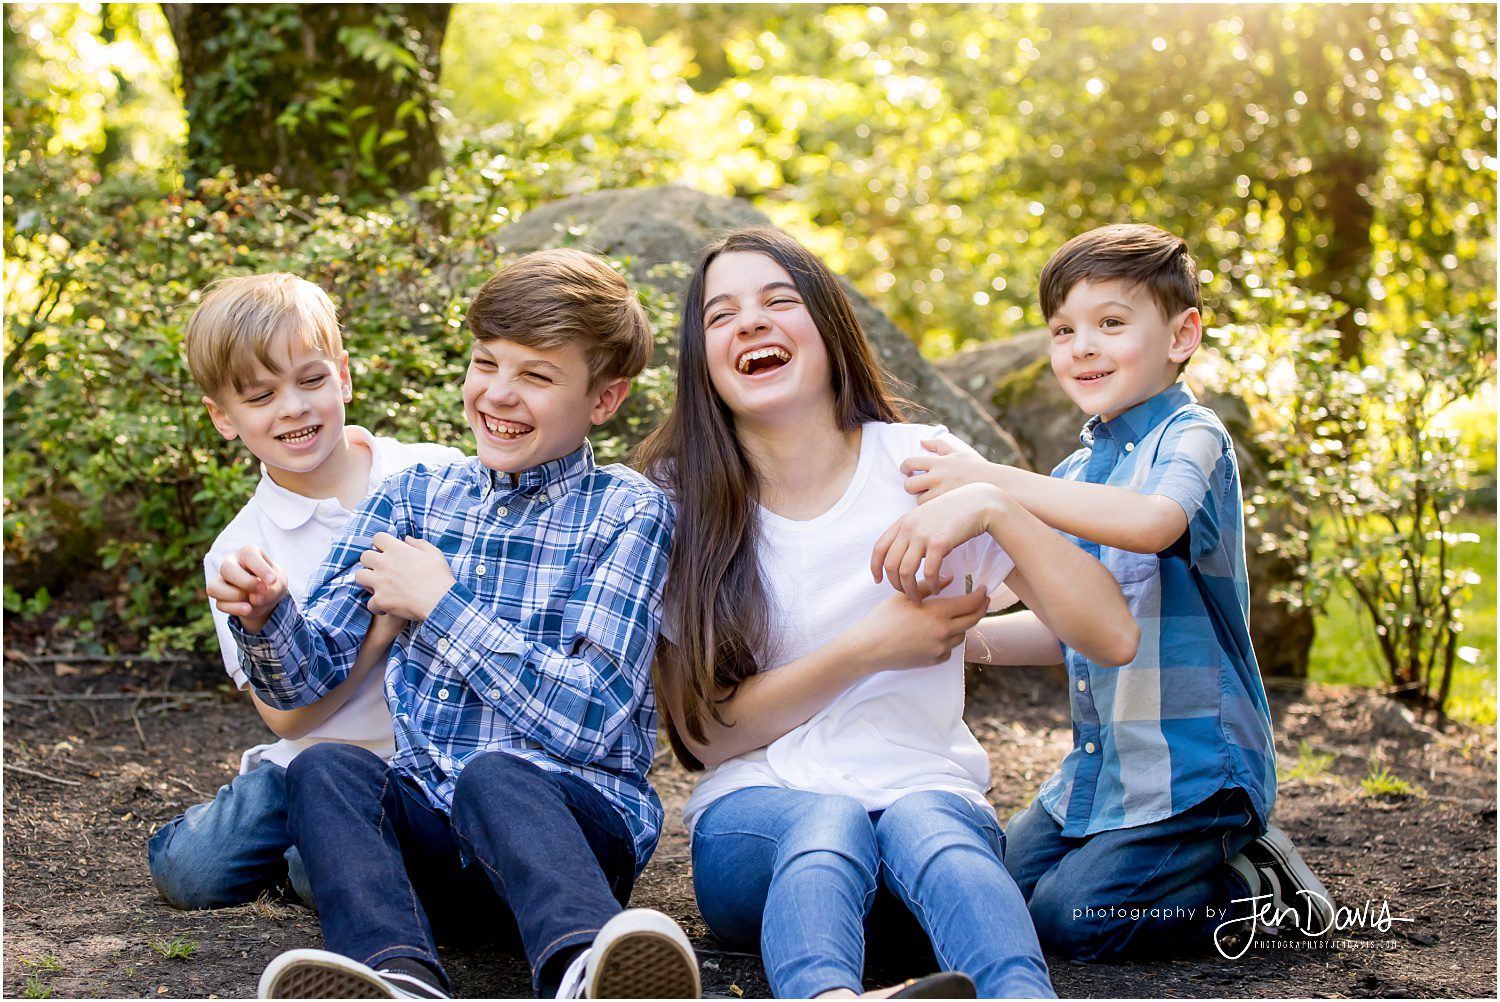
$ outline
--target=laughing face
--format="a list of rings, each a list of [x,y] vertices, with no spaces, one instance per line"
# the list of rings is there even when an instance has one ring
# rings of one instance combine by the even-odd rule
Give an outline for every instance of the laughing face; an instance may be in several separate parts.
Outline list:
[[[589,369],[582,350],[574,344],[551,349],[530,347],[504,339],[476,340],[463,389],[464,412],[475,435],[478,457],[486,467],[500,472],[517,473],[563,457],[578,449],[592,426],[609,420],[625,397],[630,381],[620,378],[591,389]]]
[[[715,390],[738,421],[765,425],[784,424],[804,426],[811,415],[832,410],[834,397],[828,351],[800,292],[787,272],[769,256],[754,252],[727,252],[714,259],[706,270],[703,315],[708,371]]]
[[[295,478],[316,472],[343,443],[345,404],[353,397],[346,352],[333,359],[299,337],[283,336],[271,355],[278,361],[274,369],[256,361],[244,385],[222,392],[223,400],[203,399],[216,428],[228,439],[241,438],[247,448],[266,465],[273,479],[283,483],[286,473]]]
[[[1146,288],[1119,280],[1096,282],[1081,281],[1074,285],[1048,322],[1051,333],[1051,366],[1066,395],[1085,412],[1109,421],[1174,384],[1181,363],[1188,359],[1201,341],[1202,329],[1198,311],[1191,308],[1167,318]]]

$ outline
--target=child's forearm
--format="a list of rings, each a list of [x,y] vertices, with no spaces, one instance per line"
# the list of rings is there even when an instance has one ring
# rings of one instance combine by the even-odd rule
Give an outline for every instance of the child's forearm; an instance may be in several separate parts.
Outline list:
[[[1101,563],[1049,528],[1015,499],[1002,490],[991,504],[985,526],[1015,563],[1015,569],[1006,581],[1033,613],[1063,642],[1101,665],[1121,665],[1134,658],[1139,639],[1139,629],[1114,578]]]
[[[347,677],[324,696],[310,704],[292,709],[279,709],[264,702],[252,689],[250,693],[253,704],[268,727],[280,738],[295,740],[304,737],[326,721],[348,702],[373,670],[383,674],[391,645],[405,621],[388,616],[374,618],[354,664]]]
[[[965,660],[974,663],[992,665],[1048,665],[1060,663],[1062,659],[1061,647],[1054,632],[1031,611],[1022,611],[1001,615],[988,617],[969,630],[966,639]]]
[[[990,480],[1008,493],[1029,511],[1052,527],[1106,546],[1143,553],[1158,553],[1170,547],[1187,528],[1187,517],[1180,505],[1165,496],[1141,494],[1124,488],[1065,480],[1008,466],[990,464]]]

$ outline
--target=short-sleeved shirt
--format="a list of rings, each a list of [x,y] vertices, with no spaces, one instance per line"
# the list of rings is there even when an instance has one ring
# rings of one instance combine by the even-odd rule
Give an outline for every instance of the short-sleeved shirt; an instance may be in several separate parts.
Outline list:
[[[257,693],[272,706],[291,708],[314,701],[347,676],[370,620],[366,591],[353,579],[377,532],[428,541],[442,551],[456,580],[423,622],[409,624],[392,646],[384,686],[397,740],[393,767],[414,779],[434,809],[450,813],[456,780],[467,761],[487,751],[516,755],[549,772],[571,774],[593,785],[619,813],[632,833],[639,867],[648,859],[660,831],[662,807],[646,776],[655,751],[657,712],[649,675],[658,631],[674,513],[663,491],[624,465],[597,466],[587,441],[577,451],[513,476],[487,469],[477,458],[439,469],[416,468],[386,482],[358,510],[323,562],[304,610],[283,599],[258,635],[246,635],[235,617],[230,621]]]
[[[262,464],[261,479],[252,497],[217,537],[204,559],[205,581],[215,580],[222,561],[248,543],[258,546],[287,573],[289,593],[302,604],[312,583],[309,579],[353,514],[336,498],[310,498],[276,484]],[[342,706],[303,737],[254,746],[241,755],[241,773],[248,772],[264,762],[285,766],[304,748],[326,740],[360,745],[388,759],[394,752],[394,738],[380,672],[372,671]],[[403,443],[391,438],[375,436],[359,426],[345,426],[346,441],[370,452],[369,490],[373,492],[386,478],[419,464],[438,468],[466,458],[459,449],[428,443]],[[240,667],[240,653],[229,628],[229,617],[214,607],[212,613],[225,669],[238,688],[245,690],[250,682]]]
[[[1119,668],[1102,667],[1064,645],[1073,727],[1073,748],[1039,792],[1039,801],[1070,838],[1137,826],[1171,817],[1230,787],[1245,790],[1263,826],[1273,806],[1276,784],[1270,713],[1249,633],[1249,596],[1240,483],[1232,442],[1220,420],[1179,383],[1106,422],[1092,417],[1081,432],[1082,447],[1053,470],[1053,476],[1168,497],[1181,506],[1189,521],[1185,534],[1161,554],[1135,553],[1072,537],[1075,543],[1102,561],[1115,577],[1141,630],[1136,658]]]
[[[811,718],[764,747],[734,757],[704,772],[683,810],[688,831],[712,802],[740,788],[764,786],[851,797],[870,811],[884,810],[907,793],[938,790],[957,794],[988,811],[989,759],[964,722],[964,658],[962,644],[937,666],[879,671],[852,685]],[[769,672],[818,649],[897,593],[886,580],[876,584],[868,568],[874,544],[894,521],[917,506],[915,497],[905,492],[901,461],[920,452],[922,439],[940,438],[968,452],[969,447],[937,425],[864,423],[857,466],[844,494],[826,513],[798,522],[759,506],[758,561],[770,611],[773,649],[757,651],[758,660]],[[996,608],[1012,594],[1002,583],[1015,566],[1007,553],[987,533],[964,543],[945,558],[942,571],[955,577],[942,596],[962,595],[969,586],[987,585]]]

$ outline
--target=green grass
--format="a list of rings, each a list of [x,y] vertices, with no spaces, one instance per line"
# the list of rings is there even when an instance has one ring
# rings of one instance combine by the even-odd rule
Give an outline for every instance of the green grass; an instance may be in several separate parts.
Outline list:
[[[1384,766],[1371,762],[1367,777],[1360,782],[1366,796],[1373,798],[1389,797],[1396,798],[1426,794],[1422,788],[1397,777]]]
[[[1479,650],[1473,664],[1457,660],[1447,710],[1453,718],[1481,724],[1496,723],[1496,520],[1493,514],[1467,514],[1455,521],[1451,531],[1478,534],[1480,541],[1462,544],[1453,551],[1459,566],[1473,569],[1480,577],[1479,583],[1472,585],[1464,607],[1464,631],[1459,644]],[[1348,586],[1340,586],[1334,593],[1316,623],[1316,636],[1310,656],[1309,677],[1321,682],[1379,687],[1389,683],[1365,612],[1357,607]]]
[[[1326,773],[1335,759],[1335,754],[1316,752],[1308,740],[1304,739],[1299,742],[1297,756],[1288,764],[1282,763],[1279,755],[1277,773],[1278,783],[1284,784],[1294,781],[1311,781]]]
[[[53,992],[52,988],[44,984],[38,975],[33,974],[27,976],[24,980],[21,997],[31,999],[41,999],[50,998]]]
[[[162,938],[153,938],[147,941],[149,947],[166,959],[191,959],[198,948],[197,942],[180,935],[170,940]]]

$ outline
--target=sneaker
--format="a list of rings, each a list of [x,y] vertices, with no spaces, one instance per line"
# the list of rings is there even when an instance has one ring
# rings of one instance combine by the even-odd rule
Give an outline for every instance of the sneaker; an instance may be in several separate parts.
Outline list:
[[[932,974],[924,977],[911,979],[899,986],[892,992],[875,996],[896,999],[977,999],[976,988],[972,980],[964,973],[948,971]]]
[[[445,999],[450,997],[431,984],[404,972],[378,971],[344,956],[324,950],[300,949],[282,953],[267,966],[259,981],[257,995],[259,999]]]
[[[1265,834],[1248,844],[1241,853],[1229,861],[1228,865],[1238,873],[1250,888],[1252,895],[1268,896],[1276,926],[1288,920],[1310,937],[1321,935],[1332,928],[1335,915],[1335,905],[1326,888],[1311,871],[1283,830],[1271,825]],[[1262,903],[1260,915],[1265,916],[1265,907]]]
[[[562,979],[556,998],[628,999],[649,998],[676,999],[701,997],[701,983],[695,954],[688,938],[675,921],[663,913],[650,909],[628,909],[606,922],[589,948],[574,959]]]

